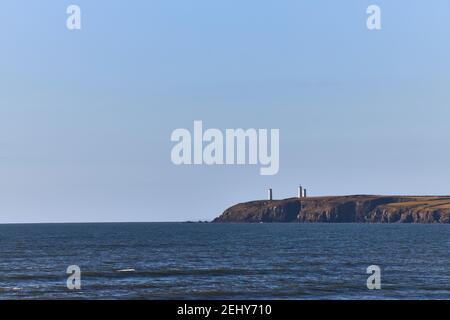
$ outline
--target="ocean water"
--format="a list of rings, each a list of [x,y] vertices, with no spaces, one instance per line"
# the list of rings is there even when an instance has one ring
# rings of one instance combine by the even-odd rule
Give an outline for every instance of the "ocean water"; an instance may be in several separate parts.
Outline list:
[[[374,224],[200,224],[178,223],[125,223],[121,224],[52,224],[30,225],[0,225],[0,299],[299,299],[450,299],[450,225]],[[68,265],[78,265],[81,269],[81,290],[68,290],[66,286]],[[368,290],[366,284],[368,276],[366,270],[369,265],[381,266],[381,290]]]

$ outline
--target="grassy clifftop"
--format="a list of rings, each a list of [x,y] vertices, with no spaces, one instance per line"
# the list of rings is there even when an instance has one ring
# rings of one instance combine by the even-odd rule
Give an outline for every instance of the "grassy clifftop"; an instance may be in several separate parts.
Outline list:
[[[449,223],[450,211],[450,196],[388,196],[366,195],[354,195],[350,196],[339,196],[311,197],[300,199],[296,198],[268,201],[269,200],[247,202],[235,205],[226,210],[212,222],[244,222],[248,223],[269,222],[336,222],[379,223]]]

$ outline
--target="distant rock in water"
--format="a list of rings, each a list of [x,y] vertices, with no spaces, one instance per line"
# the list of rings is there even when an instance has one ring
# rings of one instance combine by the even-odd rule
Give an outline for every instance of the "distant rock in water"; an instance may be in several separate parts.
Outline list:
[[[363,195],[354,195],[352,196],[338,196],[295,198],[280,200],[272,200],[254,201],[235,205],[224,211],[222,215],[213,220],[213,222],[220,223],[228,222],[247,223],[272,222],[301,223],[311,222],[336,223],[449,223],[450,211],[450,196],[385,196]]]

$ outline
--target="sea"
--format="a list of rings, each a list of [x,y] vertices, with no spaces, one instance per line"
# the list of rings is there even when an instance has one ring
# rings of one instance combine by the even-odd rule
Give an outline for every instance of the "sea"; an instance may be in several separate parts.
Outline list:
[[[450,225],[401,224],[289,224],[140,223],[102,223],[98,224],[40,224],[0,225],[0,299],[271,299],[318,300],[401,299],[450,299]],[[80,271],[80,289],[67,287],[68,278],[74,274],[67,273],[69,266],[77,266]],[[369,282],[379,281],[380,289],[369,288],[367,284],[369,277],[373,276],[371,266],[379,267],[378,279]]]

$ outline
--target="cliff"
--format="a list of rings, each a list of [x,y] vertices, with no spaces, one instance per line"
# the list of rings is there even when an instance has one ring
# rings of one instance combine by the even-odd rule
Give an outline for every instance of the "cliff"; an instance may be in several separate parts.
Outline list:
[[[449,223],[450,211],[450,196],[389,196],[355,195],[353,196],[337,196],[296,198],[268,201],[254,201],[235,205],[224,211],[222,215],[213,220],[213,222],[237,222],[248,223],[271,222],[282,222],[293,223],[298,222],[355,223]]]

